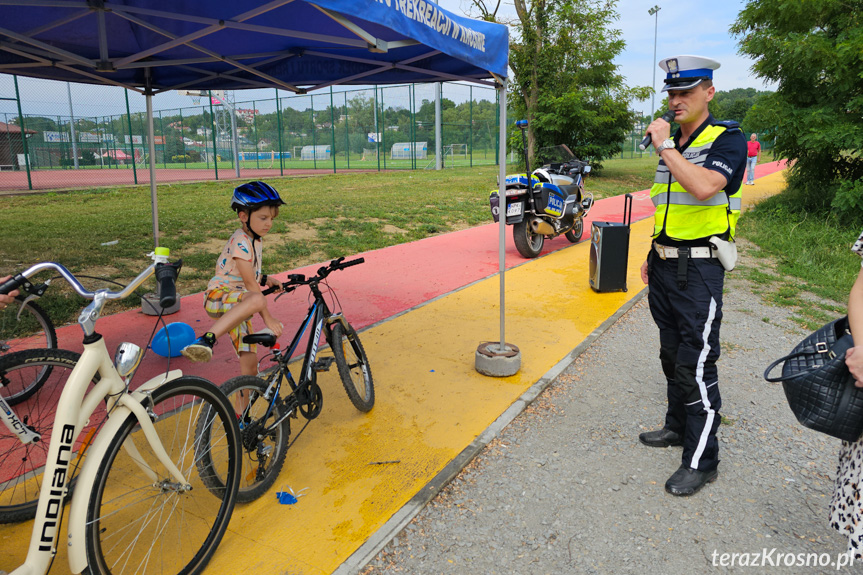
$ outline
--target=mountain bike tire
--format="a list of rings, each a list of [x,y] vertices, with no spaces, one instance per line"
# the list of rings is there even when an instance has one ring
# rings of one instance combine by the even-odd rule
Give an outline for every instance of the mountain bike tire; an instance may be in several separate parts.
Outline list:
[[[237,502],[247,503],[257,499],[266,493],[276,480],[284,464],[290,436],[290,417],[284,418],[280,424],[260,439],[261,427],[271,425],[284,414],[283,407],[277,406],[266,422],[261,419],[266,413],[268,404],[263,395],[269,383],[261,378],[246,375],[230,379],[220,386],[233,406],[240,428],[242,448],[242,470]],[[223,489],[223,471],[215,467],[208,457],[202,457],[198,464],[202,469],[201,473],[208,489]],[[210,432],[203,420],[196,431],[196,437],[201,445],[207,445],[212,441]],[[246,413],[246,406],[250,407]]]
[[[347,330],[340,322],[335,322],[333,326],[330,343],[341,380],[349,399],[360,412],[369,412],[374,406],[375,396],[372,375],[366,353],[355,330],[347,323]]]
[[[55,409],[61,393],[72,370],[80,359],[80,354],[65,350],[33,349],[0,356],[0,394],[8,401],[7,391],[21,389],[22,382],[31,381],[36,373],[44,373],[42,384],[30,394],[27,400],[20,400],[13,408],[14,413],[33,430],[38,431],[42,437],[41,441],[25,445],[13,437],[5,425],[0,425],[0,444],[7,446],[0,456],[0,523],[15,523],[33,519],[35,515],[54,421]],[[85,432],[99,425],[104,418],[104,413],[93,415]],[[71,497],[77,477],[72,477],[68,482],[67,500]],[[70,474],[74,471],[77,454],[81,441],[75,445]],[[97,375],[90,387],[99,379]]]
[[[240,446],[239,433],[232,408],[219,388],[203,378],[184,376],[158,387],[144,404],[150,413],[163,446],[188,483],[180,486],[156,459],[134,415],[129,415],[112,440],[97,472],[88,508],[85,536],[89,575],[102,575],[131,569],[142,574],[177,574],[196,575],[204,569],[222,539],[234,509],[240,476]],[[205,488],[197,462],[206,450],[210,450],[207,455],[226,471],[224,486],[220,491]],[[195,443],[195,431],[201,417],[207,417],[213,442],[205,447]],[[156,475],[156,481],[145,472],[149,470]]]
[[[22,306],[17,300],[16,303],[0,310],[0,351],[3,355],[31,349],[57,349],[57,338],[54,326],[46,312],[34,302],[28,302]],[[34,373],[32,379],[26,382],[22,381],[17,389],[8,391],[4,396],[11,406],[30,398],[50,376],[51,366],[46,366],[41,370]]]

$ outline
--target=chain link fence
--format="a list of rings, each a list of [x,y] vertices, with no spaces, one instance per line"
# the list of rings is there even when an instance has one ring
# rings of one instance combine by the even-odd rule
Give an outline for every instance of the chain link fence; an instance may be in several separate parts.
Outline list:
[[[436,167],[435,84],[420,84],[325,92],[299,96],[271,90],[271,97],[247,100],[241,92],[172,93],[154,97],[154,158],[159,182],[211,179],[269,177],[309,171],[428,169]],[[149,147],[144,96],[127,90],[0,75],[0,190],[45,189],[149,183]],[[442,98],[441,154],[444,167],[498,164],[498,109],[496,90],[459,83],[441,84]]]

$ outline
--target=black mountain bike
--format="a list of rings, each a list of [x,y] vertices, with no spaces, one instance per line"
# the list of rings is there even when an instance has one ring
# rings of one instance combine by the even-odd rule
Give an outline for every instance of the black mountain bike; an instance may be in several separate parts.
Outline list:
[[[301,274],[290,274],[287,282],[282,284],[283,293],[288,293],[303,285],[309,286],[313,299],[305,319],[294,336],[287,350],[280,349],[273,334],[269,330],[245,336],[243,341],[272,348],[271,358],[277,364],[256,376],[238,376],[227,381],[220,387],[234,406],[240,426],[244,454],[238,502],[250,502],[264,494],[273,484],[283,466],[287,450],[305,429],[309,422],[322,412],[323,393],[317,382],[317,373],[328,370],[335,363],[347,395],[355,407],[362,412],[371,411],[375,398],[372,376],[367,356],[357,334],[341,312],[332,313],[320,288],[322,282],[332,295],[334,307],[337,303],[334,292],[324,280],[332,272],[363,263],[363,257],[346,262],[339,258],[318,269],[317,275],[307,278]],[[289,368],[290,360],[307,330],[309,335],[298,383],[294,379]],[[223,490],[224,471],[214,467],[206,455],[199,464],[212,468],[201,476],[209,478],[206,484],[210,490]],[[197,439],[203,447],[212,441],[206,417],[202,417],[197,430]],[[290,418],[296,419],[298,411],[307,421],[289,444]],[[329,345],[332,355],[318,357],[322,334]],[[285,381],[291,391],[282,398],[280,392]],[[263,293],[272,293],[277,288],[271,288]]]
[[[33,301],[43,295],[51,283],[50,279],[36,286],[28,281],[18,289],[22,294],[17,296],[15,302],[0,310],[0,356],[30,349],[57,349],[57,336],[54,326],[45,310]],[[0,393],[11,406],[30,398],[48,378],[52,370],[51,366],[45,366],[40,370],[32,372],[30,378],[18,382],[14,388],[5,387]]]

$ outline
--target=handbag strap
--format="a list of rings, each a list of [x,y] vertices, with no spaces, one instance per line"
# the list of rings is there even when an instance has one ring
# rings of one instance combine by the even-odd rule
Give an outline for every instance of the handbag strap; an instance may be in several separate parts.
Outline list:
[[[784,363],[789,360],[798,357],[810,355],[817,353],[814,349],[812,350],[802,351],[787,355],[771,363],[765,371],[763,376],[765,380],[772,383],[783,382],[817,370],[821,368],[821,366],[815,366],[787,375],[781,375],[777,377],[770,377],[769,374],[773,369],[779,365]]]
[[[770,377],[769,374],[775,367],[797,357],[806,356],[817,354],[825,355],[830,359],[837,357],[841,354],[843,358],[846,351],[853,346],[853,341],[849,333],[841,337],[835,342],[831,348],[827,348],[825,344],[820,342],[814,346],[807,346],[794,353],[785,356],[771,363],[764,372],[764,379],[769,382],[773,383],[782,382],[813,372],[822,368],[824,366],[815,366],[791,374],[774,377]]]

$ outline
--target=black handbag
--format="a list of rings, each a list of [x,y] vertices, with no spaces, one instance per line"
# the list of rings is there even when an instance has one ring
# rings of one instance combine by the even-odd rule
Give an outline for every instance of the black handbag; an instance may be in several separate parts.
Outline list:
[[[789,354],[771,363],[764,373],[764,378],[770,382],[782,382],[787,401],[798,421],[804,426],[840,439],[852,442],[858,440],[863,432],[863,389],[855,386],[853,377],[845,364],[845,352],[854,345],[848,326],[847,316],[831,322],[820,328],[800,342]],[[783,362],[782,375],[778,377],[770,377],[768,373]]]

